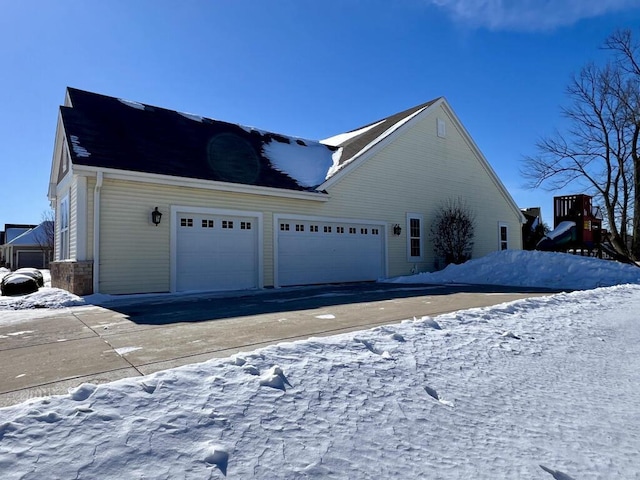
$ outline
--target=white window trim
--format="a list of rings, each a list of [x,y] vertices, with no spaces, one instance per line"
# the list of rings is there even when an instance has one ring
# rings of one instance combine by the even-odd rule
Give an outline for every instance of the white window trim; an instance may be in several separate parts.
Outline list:
[[[407,241],[406,245],[407,251],[407,261],[412,262],[419,262],[424,260],[424,215],[417,213],[406,213],[406,235]],[[412,256],[411,253],[411,228],[410,224],[412,219],[417,219],[420,223],[420,256]]]
[[[505,228],[507,233],[506,248],[508,251],[510,242],[509,237],[509,226],[507,223],[503,222],[499,222],[498,225],[498,249],[501,250],[506,250],[501,247],[503,243],[501,234],[503,226]]]

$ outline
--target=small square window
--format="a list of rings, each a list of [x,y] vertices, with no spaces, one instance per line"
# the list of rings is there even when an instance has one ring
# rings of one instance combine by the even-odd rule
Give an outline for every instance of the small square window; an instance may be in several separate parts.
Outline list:
[[[374,235],[378,235],[379,233],[379,229],[377,228],[372,228],[371,230],[371,234]]]
[[[336,232],[340,234],[344,234],[344,227],[341,226],[337,226],[336,228]]]
[[[349,227],[349,234],[356,234],[356,228],[354,227]]]
[[[225,229],[233,229],[234,227],[234,223],[233,221],[223,220],[222,223],[222,228]]]
[[[213,220],[209,220],[203,219],[202,222],[202,228],[213,228],[214,226],[214,222]]]
[[[310,231],[313,232],[318,232],[318,226],[316,225],[311,225],[310,227]]]
[[[304,224],[296,224],[296,231],[299,232],[303,232],[305,231]]]
[[[332,231],[332,227],[330,226],[324,226],[324,233],[331,233]]]
[[[361,234],[366,235],[368,233],[368,229],[366,228],[361,228],[360,231]]]
[[[193,219],[191,218],[182,218],[181,217],[180,222],[181,227],[193,227]]]
[[[243,230],[251,230],[252,226],[251,222],[244,222],[244,221],[240,223],[240,229]]]
[[[280,230],[283,231],[289,231],[290,229],[290,225],[287,223],[281,223],[280,226]]]

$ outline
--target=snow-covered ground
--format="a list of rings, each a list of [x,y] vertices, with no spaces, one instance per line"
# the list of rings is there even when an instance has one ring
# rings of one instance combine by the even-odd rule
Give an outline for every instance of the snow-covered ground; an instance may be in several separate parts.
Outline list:
[[[480,479],[640,479],[640,324],[636,312],[640,310],[640,285],[621,285],[518,301],[489,308],[467,310],[433,318],[409,319],[403,323],[354,333],[283,344],[220,359],[99,386],[85,384],[63,396],[36,400],[0,410],[0,469],[3,478],[199,478]],[[576,265],[563,274],[561,284],[568,288],[613,280],[617,268],[620,283],[632,281],[628,267],[607,261],[609,267],[585,268]],[[515,259],[512,255],[494,256],[495,283],[521,285],[531,262],[501,267],[500,260]],[[447,282],[473,283],[469,264],[447,269]],[[556,256],[537,257],[538,269],[551,272],[569,268]],[[569,257],[568,262],[584,262],[581,257]]]

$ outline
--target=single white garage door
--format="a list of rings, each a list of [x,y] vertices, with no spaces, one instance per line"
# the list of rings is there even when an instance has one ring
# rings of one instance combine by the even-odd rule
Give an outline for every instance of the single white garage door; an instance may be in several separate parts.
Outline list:
[[[384,239],[384,230],[382,225],[377,225],[343,222],[306,221],[281,219],[277,222],[278,240],[278,285],[283,286],[377,280],[385,275]]]
[[[197,213],[177,212],[176,257],[176,291],[203,290],[210,291],[250,289],[258,287],[258,223],[256,218],[237,215],[212,215]]]

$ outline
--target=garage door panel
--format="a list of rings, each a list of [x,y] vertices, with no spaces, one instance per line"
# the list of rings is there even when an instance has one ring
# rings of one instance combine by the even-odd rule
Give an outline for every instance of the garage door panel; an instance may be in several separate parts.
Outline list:
[[[258,251],[257,218],[248,216],[210,215],[194,214],[187,212],[178,212],[176,271],[176,287],[177,291],[194,290],[208,290],[213,291],[258,288]]]
[[[383,227],[343,222],[325,222],[281,220],[278,226],[278,281],[281,286],[374,280],[384,276],[384,245],[381,233]],[[281,226],[289,224],[288,229]]]

